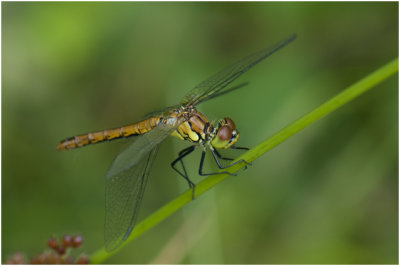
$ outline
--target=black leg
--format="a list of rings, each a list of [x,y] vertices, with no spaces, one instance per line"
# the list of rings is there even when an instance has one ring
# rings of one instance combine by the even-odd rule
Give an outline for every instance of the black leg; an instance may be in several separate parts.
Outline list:
[[[218,159],[218,156],[216,154],[214,149],[211,149],[212,153],[217,164],[220,169],[225,169],[242,162],[244,162],[246,165],[249,164],[249,163],[242,159],[236,162],[226,166],[222,166]]]
[[[219,152],[216,150],[214,150],[215,154],[217,155],[219,159],[228,160],[234,160],[231,158],[229,158],[221,156]]]
[[[213,153],[215,160],[216,160],[218,165],[220,165],[217,159],[218,158],[215,158],[215,154],[219,159],[228,160],[232,160],[234,159],[224,157],[220,155],[220,154],[216,149],[212,149]],[[249,150],[249,148],[245,147],[241,147],[231,146],[230,148],[234,149]],[[247,169],[247,165],[251,165],[251,163],[245,161],[245,160],[241,160],[237,162],[242,162],[246,163],[245,170]],[[224,168],[227,168],[235,164],[232,164],[225,167]],[[224,169],[223,168],[219,167],[222,169]]]
[[[189,178],[183,162],[183,158],[190,154],[190,153],[194,151],[195,147],[194,145],[193,145],[179,152],[179,154],[178,158],[174,160],[171,164],[171,167],[178,173],[188,182],[189,188],[193,189],[192,190],[192,199],[194,199],[195,187],[195,185]],[[178,161],[180,161],[183,169],[184,173],[183,173],[176,168],[175,166]]]
[[[237,147],[233,145],[234,146],[232,146],[229,148],[235,149],[246,150],[250,150],[249,148],[245,147]],[[247,169],[247,165],[252,165],[252,164],[248,162],[243,160],[244,163],[245,161],[246,165],[244,168],[245,171]]]
[[[216,155],[217,155],[219,159],[228,160],[234,160],[231,158],[229,158],[221,156],[221,154],[215,149],[214,151]],[[248,150],[250,149],[246,147],[240,147],[232,146],[229,148],[233,149]],[[248,164],[250,164],[249,162]]]
[[[245,147],[240,147],[232,146],[229,148],[236,149],[247,150],[251,150],[249,148]]]
[[[236,174],[232,174],[232,173],[226,171],[222,172],[207,173],[203,173],[203,167],[204,159],[206,154],[206,150],[204,149],[202,152],[200,163],[199,170],[199,175],[204,176],[206,176],[218,174],[227,174],[231,175],[236,176]],[[217,158],[217,163],[220,169],[224,169],[220,164]],[[213,152],[214,157],[214,159],[216,155]]]
[[[188,155],[193,151],[194,151],[195,147],[196,146],[191,146],[185,149],[180,151],[178,156],[180,157],[180,160],[179,160],[181,164],[182,168],[184,172],[184,176],[188,177],[188,176],[185,166],[183,162],[183,158]],[[176,170],[178,169],[174,167],[175,163],[172,167]]]

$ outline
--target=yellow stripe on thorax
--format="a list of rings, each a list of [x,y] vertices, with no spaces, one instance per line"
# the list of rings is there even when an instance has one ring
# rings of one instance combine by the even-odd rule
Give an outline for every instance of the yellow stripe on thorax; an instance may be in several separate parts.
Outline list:
[[[176,137],[182,140],[187,140],[191,142],[198,142],[206,139],[206,134],[208,134],[210,129],[210,127],[206,128],[209,124],[209,123],[208,119],[201,113],[199,112],[195,112],[191,114],[190,118],[179,126],[171,135]],[[208,131],[206,132],[205,133],[205,128]]]

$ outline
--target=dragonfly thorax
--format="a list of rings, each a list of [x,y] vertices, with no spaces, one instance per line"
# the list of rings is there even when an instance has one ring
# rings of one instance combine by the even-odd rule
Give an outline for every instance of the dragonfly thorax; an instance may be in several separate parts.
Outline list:
[[[171,134],[174,136],[180,138],[178,139],[187,140],[191,142],[202,144],[206,142],[211,134],[212,134],[213,128],[211,124],[207,118],[203,114],[199,112],[193,107],[188,110],[181,110],[177,112],[181,116],[185,117],[184,122]]]
[[[211,144],[213,147],[218,148],[225,149],[230,148],[233,144],[237,142],[239,134],[234,123],[230,118],[226,118],[222,119],[218,122],[216,126],[206,118],[206,116],[200,112],[198,112],[194,107],[190,107],[190,111],[186,110],[184,111],[180,110],[181,115],[185,116],[185,121],[171,134],[179,139],[186,140],[203,145],[207,143]]]

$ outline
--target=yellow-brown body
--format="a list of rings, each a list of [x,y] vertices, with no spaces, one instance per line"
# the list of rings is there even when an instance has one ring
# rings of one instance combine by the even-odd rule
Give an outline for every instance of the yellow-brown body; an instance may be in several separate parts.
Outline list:
[[[129,125],[118,128],[104,130],[86,134],[80,135],[65,139],[58,144],[57,150],[63,150],[72,149],[84,146],[89,144],[93,144],[101,142],[108,140],[108,141],[124,137],[128,137],[143,134],[151,130],[159,124],[162,119],[162,116],[155,116],[134,124]]]
[[[178,124],[176,130],[170,135],[177,137],[182,140],[186,140],[195,143],[203,144],[209,141],[215,148],[228,148],[236,142],[238,138],[238,133],[232,120],[228,118],[221,120],[216,128],[209,121],[206,116],[199,112],[193,107],[185,107],[187,108],[173,110],[169,113],[164,115],[154,116],[134,124],[117,128],[99,131],[91,133],[80,135],[65,139],[58,144],[57,150],[66,150],[80,147],[105,141],[109,141],[120,138],[144,134],[151,130],[162,123],[169,123],[168,121],[181,121],[183,120],[178,118],[184,118],[182,123]],[[227,130],[231,133],[229,134],[222,135],[220,134]]]

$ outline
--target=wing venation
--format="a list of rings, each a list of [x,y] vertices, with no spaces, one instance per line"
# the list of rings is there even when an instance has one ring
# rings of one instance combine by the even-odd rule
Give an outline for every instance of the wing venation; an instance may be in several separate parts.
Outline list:
[[[149,132],[136,138],[134,142],[130,145],[115,158],[106,177],[106,206],[105,229],[105,247],[107,251],[112,251],[122,244],[129,236],[135,225],[137,217],[152,164],[156,156],[158,150],[159,144],[179,126],[177,122],[176,124],[163,124],[155,128]]]
[[[274,53],[280,49],[292,42],[296,37],[295,33],[289,37],[279,42],[272,46],[260,51],[241,60],[212,76],[208,79],[202,82],[194,88],[182,99],[181,103],[184,105],[195,105],[201,102],[205,99],[208,99],[213,94],[218,92],[224,88],[236,79],[255,65]]]

